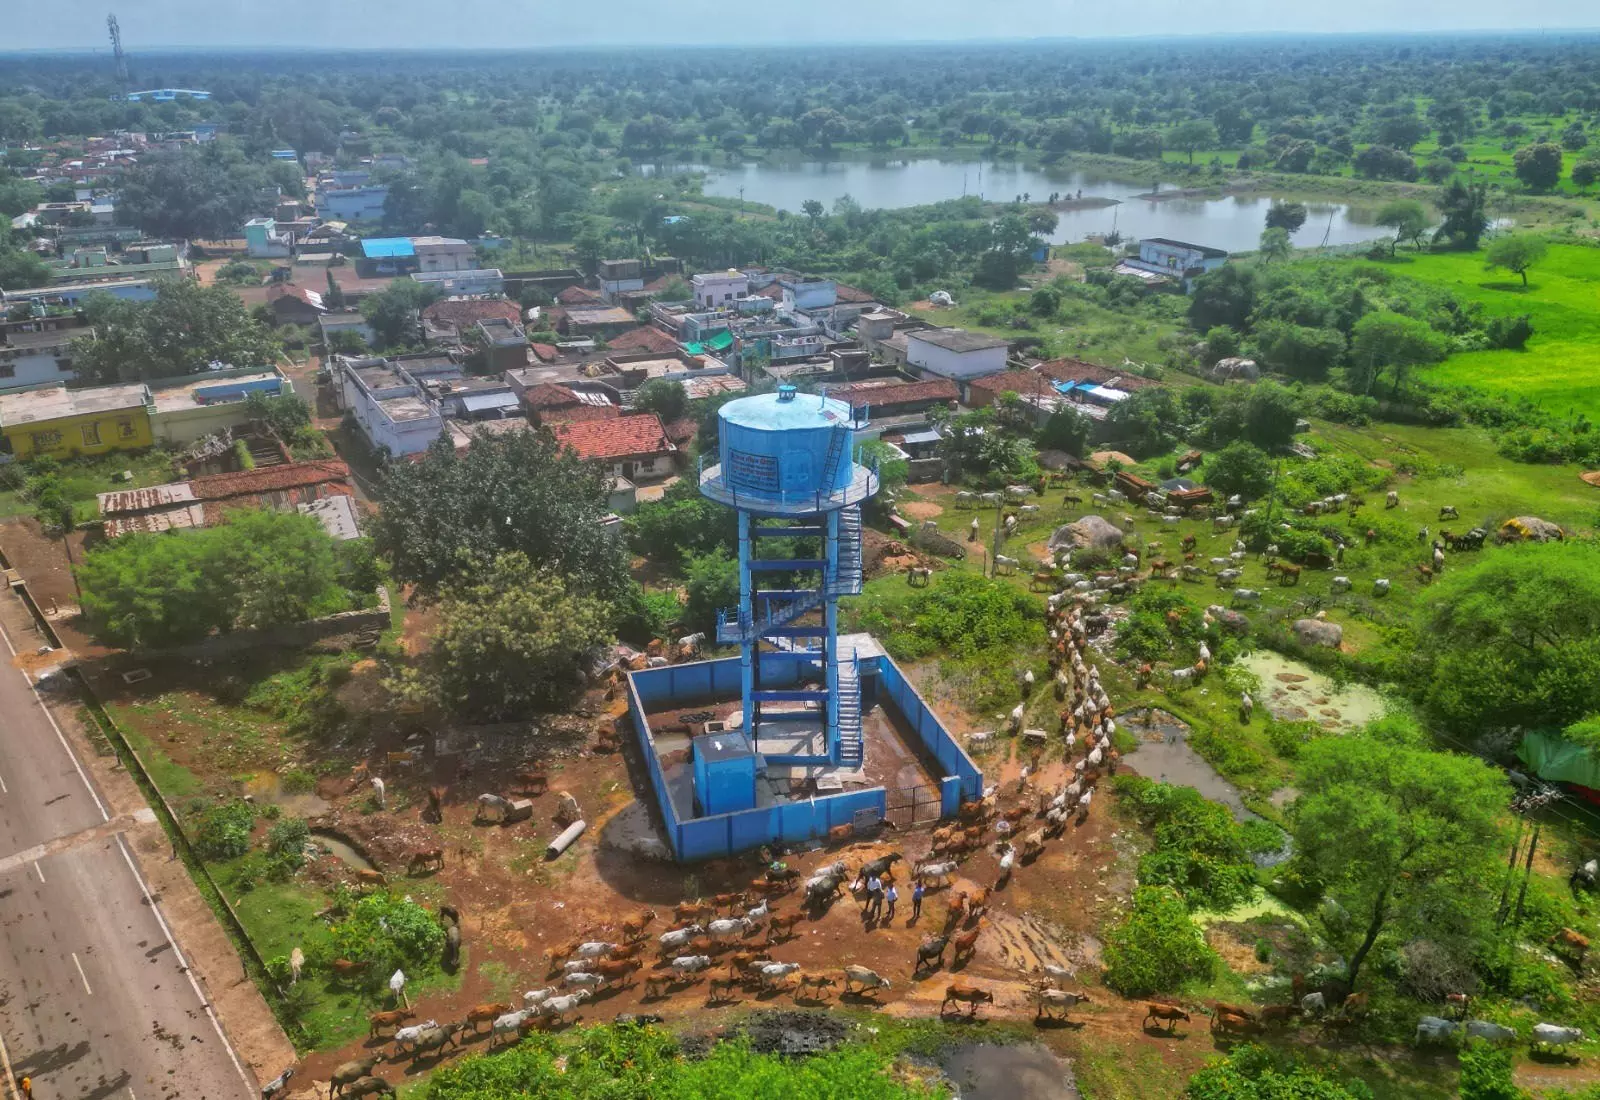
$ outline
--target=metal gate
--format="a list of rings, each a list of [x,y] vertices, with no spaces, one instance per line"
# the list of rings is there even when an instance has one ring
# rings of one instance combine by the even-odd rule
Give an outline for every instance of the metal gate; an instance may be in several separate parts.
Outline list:
[[[935,822],[941,817],[941,797],[938,789],[928,785],[915,785],[888,789],[886,817],[898,830]]]

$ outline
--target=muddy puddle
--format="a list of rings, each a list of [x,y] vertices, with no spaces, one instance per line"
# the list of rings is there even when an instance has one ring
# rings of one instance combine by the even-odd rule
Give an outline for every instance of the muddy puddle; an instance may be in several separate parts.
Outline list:
[[[1280,720],[1312,720],[1331,730],[1343,730],[1362,725],[1383,715],[1386,706],[1379,692],[1363,684],[1351,683],[1340,687],[1329,677],[1301,662],[1292,660],[1270,650],[1258,650],[1237,660],[1237,666],[1251,672],[1260,680],[1261,691],[1254,701]]]
[[[1069,1067],[1044,1046],[1034,1043],[1005,1045],[970,1043],[950,1047],[939,1056],[939,1065],[952,1084],[955,1098],[962,1100],[1081,1100]]]
[[[1171,713],[1157,708],[1143,708],[1128,712],[1121,728],[1139,738],[1139,748],[1123,757],[1123,766],[1145,778],[1195,788],[1207,799],[1226,806],[1238,822],[1260,818],[1245,807],[1238,788],[1219,774],[1188,742],[1190,727]],[[1293,852],[1286,835],[1280,851],[1255,855],[1251,858],[1260,867],[1274,866],[1287,860]]]
[[[263,771],[252,775],[245,785],[245,792],[259,803],[269,803],[280,807],[286,814],[308,818],[324,814],[331,805],[313,791],[293,793],[284,790],[280,775],[271,771]]]
[[[318,849],[333,856],[352,868],[359,870],[377,870],[376,865],[346,840],[327,831],[314,829],[310,831],[311,839]]]

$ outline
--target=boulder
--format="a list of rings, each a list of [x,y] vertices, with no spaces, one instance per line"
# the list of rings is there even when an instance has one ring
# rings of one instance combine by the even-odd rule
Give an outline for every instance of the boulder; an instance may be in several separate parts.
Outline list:
[[[1212,377],[1217,380],[1226,380],[1255,381],[1259,379],[1260,373],[1258,365],[1254,360],[1238,357],[1220,359],[1211,369]]]
[[[1211,605],[1206,609],[1212,617],[1226,629],[1240,635],[1248,634],[1250,622],[1245,615],[1237,611],[1218,605]]]
[[[1510,541],[1517,539],[1540,542],[1564,539],[1564,532],[1560,526],[1535,516],[1517,516],[1502,525],[1501,536],[1503,540]]]
[[[1338,648],[1342,641],[1342,628],[1339,624],[1310,618],[1296,620],[1292,625],[1297,641],[1303,646],[1322,646],[1330,648]]]
[[[1048,545],[1050,551],[1088,549],[1110,551],[1120,547],[1125,533],[1118,527],[1099,515],[1087,515],[1072,523],[1061,526],[1051,536]]]

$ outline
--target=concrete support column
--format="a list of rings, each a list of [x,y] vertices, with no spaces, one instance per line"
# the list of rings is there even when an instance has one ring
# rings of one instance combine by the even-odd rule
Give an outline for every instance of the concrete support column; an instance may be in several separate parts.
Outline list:
[[[738,557],[740,592],[739,607],[739,622],[754,621],[753,578],[749,565],[752,551],[751,516],[747,511],[738,510]],[[754,640],[741,642],[741,693],[745,733],[753,737],[756,731],[752,694],[755,689],[754,674],[754,653],[757,644]]]

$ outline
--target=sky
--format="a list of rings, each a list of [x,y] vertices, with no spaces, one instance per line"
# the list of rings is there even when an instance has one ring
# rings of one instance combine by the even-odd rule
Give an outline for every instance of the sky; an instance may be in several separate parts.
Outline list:
[[[1092,0],[808,0],[804,3],[730,4],[724,17],[712,8],[650,0],[608,0],[600,7],[563,0],[142,0],[0,0],[0,50],[100,48],[106,45],[106,12],[116,9],[128,51],[165,47],[517,48],[685,44],[746,45],[801,41],[875,44],[897,41],[1292,33],[1432,32],[1481,30],[1534,31],[1600,27],[1600,7],[1592,0],[1338,0],[1141,0],[1135,4]]]

